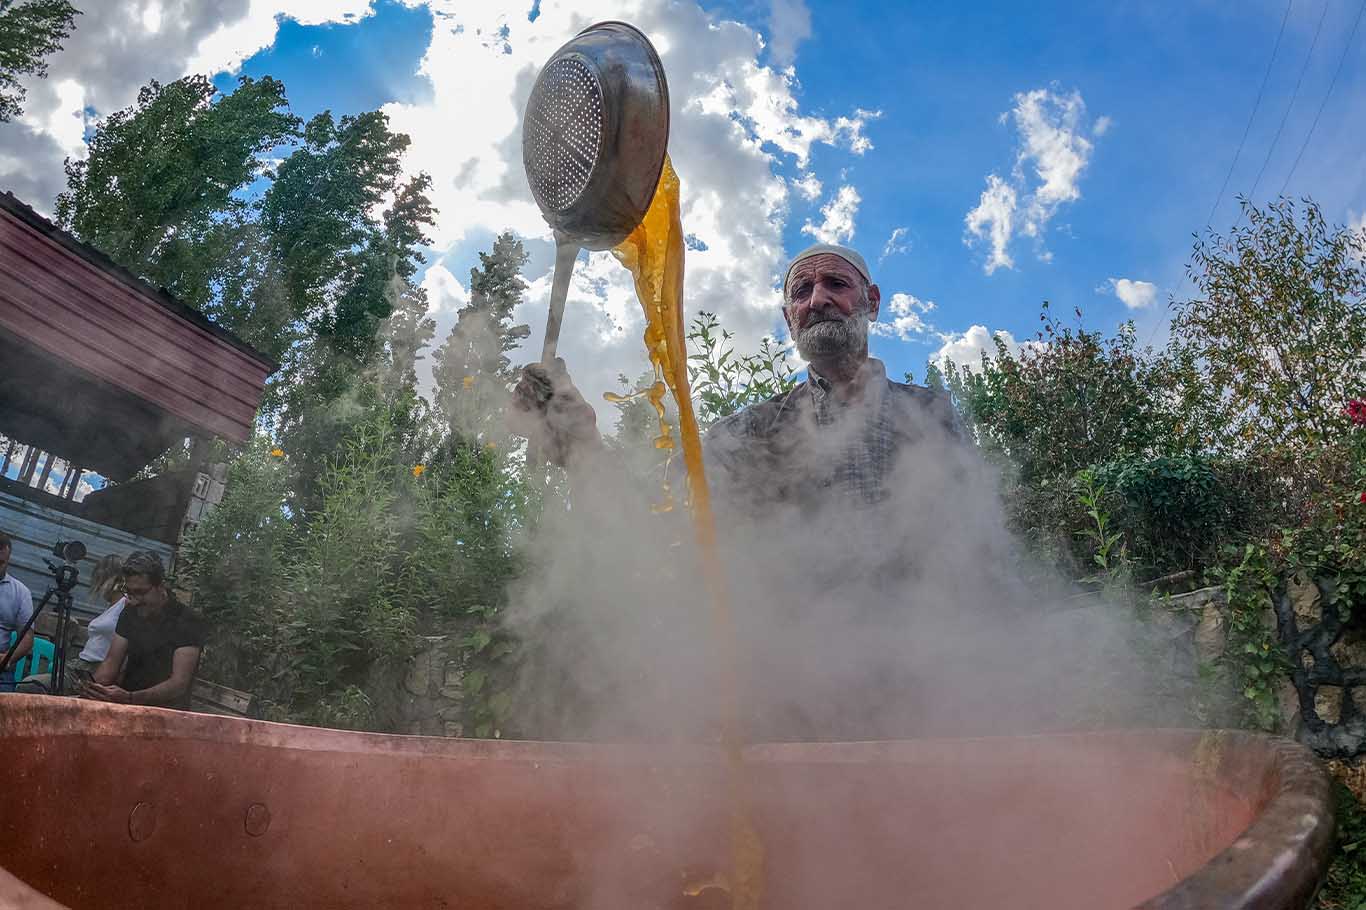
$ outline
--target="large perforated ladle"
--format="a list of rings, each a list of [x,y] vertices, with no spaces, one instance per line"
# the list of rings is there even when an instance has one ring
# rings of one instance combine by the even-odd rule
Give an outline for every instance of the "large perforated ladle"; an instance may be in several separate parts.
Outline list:
[[[533,196],[557,240],[557,256],[541,362],[549,364],[555,355],[569,283],[579,249],[602,250],[616,247],[637,227],[650,205],[665,161],[669,124],[668,90],[663,67],[651,43],[639,30],[623,22],[609,21],[590,26],[556,51],[539,72],[524,112],[522,142],[524,166]]]

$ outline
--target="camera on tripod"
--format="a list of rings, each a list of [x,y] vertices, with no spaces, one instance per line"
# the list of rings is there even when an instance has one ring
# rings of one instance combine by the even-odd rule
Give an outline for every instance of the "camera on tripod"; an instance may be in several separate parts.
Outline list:
[[[56,587],[60,592],[68,593],[75,587],[79,575],[76,564],[86,556],[87,548],[79,541],[63,541],[59,539],[51,549],[52,554],[63,561],[60,565],[54,563],[48,558],[43,559],[53,577]]]
[[[87,549],[84,544],[78,541],[63,541],[59,539],[52,548],[52,554],[67,563],[77,563],[86,557]]]

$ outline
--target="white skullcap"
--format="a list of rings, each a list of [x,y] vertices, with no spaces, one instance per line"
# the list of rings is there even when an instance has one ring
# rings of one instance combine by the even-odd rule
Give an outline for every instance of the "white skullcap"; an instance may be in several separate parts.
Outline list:
[[[790,262],[784,276],[783,287],[785,291],[793,268],[799,263],[807,259],[824,254],[833,255],[843,259],[854,267],[866,281],[871,282],[871,275],[865,260],[858,252],[843,246],[832,244],[819,243],[811,246],[798,253]]]

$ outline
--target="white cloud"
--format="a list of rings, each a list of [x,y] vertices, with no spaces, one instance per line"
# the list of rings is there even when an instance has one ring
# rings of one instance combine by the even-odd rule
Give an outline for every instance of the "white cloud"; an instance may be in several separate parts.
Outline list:
[[[200,42],[189,64],[188,72],[216,72],[222,70],[236,71],[253,53],[273,45],[279,18],[291,19],[306,26],[334,23],[354,23],[372,14],[372,0],[250,0],[246,13],[235,18],[225,17],[219,27]]]
[[[997,355],[997,347],[994,339],[998,337],[1003,341],[1010,352],[1018,353],[1023,346],[1013,336],[1010,332],[1002,330],[991,332],[983,325],[972,325],[967,331],[958,334],[950,333],[940,335],[943,344],[931,359],[934,364],[941,364],[947,359],[961,368],[979,368],[981,364],[981,357],[984,352],[993,357]]]
[[[1000,118],[1014,125],[1017,136],[1016,159],[1008,182],[995,173],[989,175],[978,205],[966,215],[968,245],[987,238],[991,247],[983,269],[989,274],[1002,267],[1011,268],[1015,264],[1008,247],[1017,233],[1034,239],[1038,257],[1046,262],[1053,258],[1042,242],[1045,229],[1060,207],[1081,198],[1079,182],[1091,158],[1093,144],[1087,137],[1086,108],[1078,90],[1065,94],[1042,88],[1014,95],[1014,107]],[[1089,131],[1098,137],[1111,125],[1108,118],[1100,118]]]
[[[769,47],[772,61],[776,66],[785,67],[792,65],[796,55],[797,46],[812,35],[810,11],[803,0],[771,0],[769,18],[770,43]]]
[[[160,32],[162,21],[162,8],[159,0],[151,0],[143,9],[141,17],[141,21],[144,29],[152,33]]]
[[[167,82],[192,73],[211,73],[234,68],[245,58],[274,43],[280,15],[308,24],[355,21],[370,10],[370,0],[150,0],[144,3],[108,2],[78,3],[83,12],[61,50],[48,58],[49,77],[21,80],[27,91],[24,116],[0,129],[0,184],[43,212],[50,213],[55,196],[65,187],[63,159],[85,157],[84,135],[90,110],[96,120],[135,102],[139,88],[152,79]]]
[[[1358,214],[1349,211],[1348,216],[1348,228],[1353,231],[1359,233],[1366,233],[1366,212]]]
[[[909,231],[908,227],[897,227],[893,231],[884,245],[878,261],[879,265],[891,256],[903,254],[909,251],[912,245],[908,237]]]
[[[423,278],[422,287],[427,293],[430,312],[434,317],[443,314],[453,314],[470,301],[469,293],[459,280],[443,265],[435,264],[428,268]]]
[[[852,239],[855,233],[855,220],[861,199],[856,189],[849,184],[840,187],[835,196],[820,210],[824,220],[819,226],[808,220],[800,231],[811,236],[821,243],[846,243]]]
[[[879,321],[870,325],[870,331],[874,334],[910,341],[931,331],[932,327],[925,322],[923,316],[937,308],[933,301],[925,301],[907,293],[895,293],[888,302],[887,307],[892,319]]]
[[[1141,309],[1149,307],[1157,300],[1157,289],[1155,285],[1149,282],[1124,278],[1117,279],[1112,277],[1107,280],[1107,285],[1104,289],[1112,293],[1122,301],[1128,309]]]
[[[745,351],[780,325],[780,298],[774,287],[785,256],[783,236],[793,198],[817,198],[848,160],[873,147],[866,127],[881,114],[860,108],[818,116],[802,108],[797,70],[760,63],[766,52],[758,28],[707,12],[694,0],[543,0],[535,22],[528,21],[528,0],[401,0],[410,7],[429,6],[435,23],[419,71],[432,89],[423,102],[385,105],[392,128],[412,137],[404,170],[431,174],[437,215],[431,260],[445,264],[425,281],[438,315],[438,343],[466,288],[450,273],[468,267],[475,242],[509,228],[520,235],[539,267],[528,272],[527,303],[516,321],[532,324],[536,334],[514,358],[531,359],[539,348],[551,268],[550,234],[526,188],[520,153],[521,114],[540,65],[569,37],[596,20],[623,19],[640,27],[657,46],[669,77],[672,106],[670,153],[681,179],[684,232],[706,239],[706,249],[689,250],[687,262],[688,317],[703,309],[719,313]],[[373,13],[371,0],[165,0],[157,33],[144,28],[150,0],[90,4],[65,50],[51,59],[51,78],[29,87],[29,121],[0,130],[0,182],[47,211],[63,183],[62,159],[83,154],[84,110],[92,107],[100,117],[134,102],[138,88],[152,78],[167,81],[192,72],[229,70],[274,41],[281,16],[305,24],[352,23]],[[580,262],[568,304],[561,348],[588,395],[616,387],[616,374],[638,375],[645,367],[639,310],[626,271],[602,253]],[[851,235],[858,194],[851,187],[835,195],[829,231]],[[817,144],[839,151],[827,170],[812,169],[811,151]]]
[[[807,200],[813,202],[820,197],[823,187],[821,182],[813,173],[805,172],[800,178],[791,181],[793,188],[797,190],[800,195]]]
[[[525,0],[503,0],[480,4],[442,0],[432,4],[437,23],[419,71],[432,83],[429,100],[385,106],[393,128],[413,138],[404,166],[410,172],[427,171],[433,178],[432,196],[439,213],[434,232],[437,256],[456,269],[477,239],[509,228],[521,235],[536,264],[525,274],[530,288],[513,321],[533,326],[533,334],[513,360],[533,360],[539,350],[551,275],[550,235],[526,187],[520,152],[521,115],[539,67],[567,38],[593,22],[608,18],[630,21],[646,33],[659,51],[669,79],[672,112],[669,154],[680,177],[683,231],[705,240],[706,249],[689,249],[686,262],[687,319],[702,309],[720,314],[740,350],[750,350],[781,323],[780,298],[774,287],[785,258],[783,232],[794,197],[820,198],[822,175],[809,167],[811,148],[819,143],[856,156],[871,147],[864,129],[878,114],[860,109],[834,118],[807,115],[797,100],[797,72],[759,64],[764,45],[756,28],[712,15],[691,0],[543,0],[537,20],[528,22]],[[636,376],[647,368],[642,341],[643,319],[628,273],[607,253],[592,253],[578,262],[568,298],[559,350],[590,402],[616,387],[617,374]],[[478,123],[478,130],[452,130],[459,123]]]
[[[976,239],[989,238],[990,250],[984,268],[987,274],[991,274],[998,268],[1013,268],[1014,262],[1009,252],[1009,244],[1014,228],[1014,222],[1017,205],[1017,195],[1015,189],[995,174],[987,176],[987,187],[982,193],[978,206],[968,213],[965,220],[968,232]]]
[[[1103,115],[1097,119],[1092,129],[1092,134],[1098,137],[1105,135],[1113,125],[1113,119],[1107,115]]]

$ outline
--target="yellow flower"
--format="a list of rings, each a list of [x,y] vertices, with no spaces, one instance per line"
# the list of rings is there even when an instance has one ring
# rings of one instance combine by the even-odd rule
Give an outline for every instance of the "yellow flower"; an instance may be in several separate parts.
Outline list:
[[[277,458],[283,457],[285,453],[283,449],[277,446],[273,448],[270,452],[270,456]]]
[[[485,445],[485,450],[492,451],[496,450],[496,445],[492,442],[487,442]]]
[[[475,382],[475,377],[471,375],[463,377],[462,382],[464,389],[467,390],[471,389]]]
[[[412,469],[412,473],[414,477],[421,477],[425,470],[425,464],[416,464]]]

